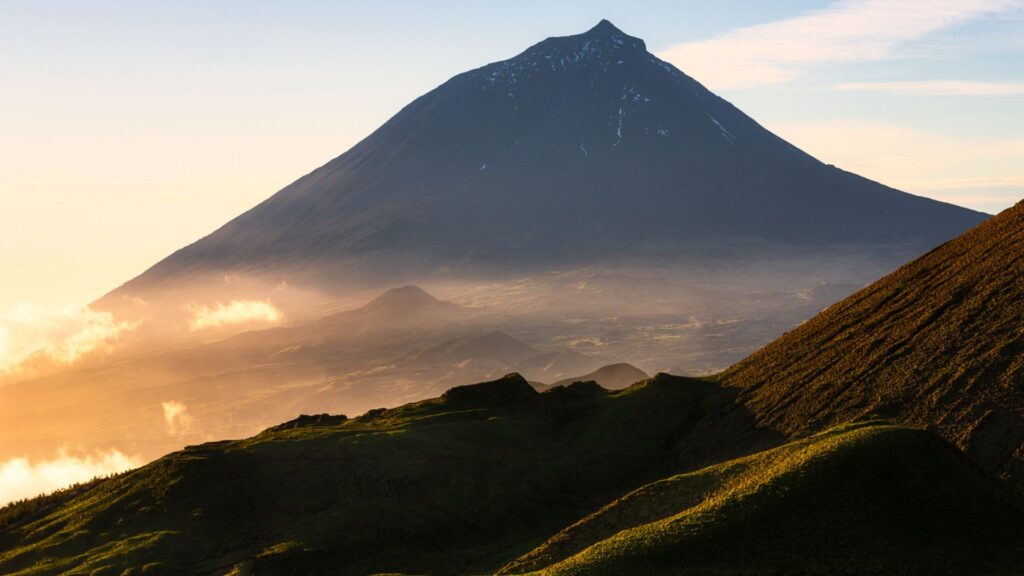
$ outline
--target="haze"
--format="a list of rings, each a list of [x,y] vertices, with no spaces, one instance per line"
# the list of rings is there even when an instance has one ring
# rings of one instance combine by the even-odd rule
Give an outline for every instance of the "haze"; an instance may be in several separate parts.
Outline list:
[[[914,256],[984,220],[985,215],[911,197],[818,163],[812,157],[900,190],[992,214],[1024,196],[1024,144],[1019,106],[1024,102],[1024,1],[970,2],[839,2],[637,4],[528,2],[502,7],[439,3],[308,2],[288,5],[185,2],[163,7],[124,2],[0,4],[0,259],[4,272],[0,309],[0,503],[133,467],[190,443],[247,436],[302,413],[360,413],[438,395],[452,386],[519,372],[537,388],[599,372],[609,388],[630,384],[598,369],[613,364],[629,377],[663,371],[690,375],[716,373]],[[515,56],[546,37],[582,34],[631,50],[624,73],[640,92],[614,82],[594,91],[613,112],[544,123],[552,132],[537,140],[496,128],[480,135],[470,114],[491,115],[493,99],[465,107],[466,129],[443,104],[472,92],[457,83],[438,93],[439,104],[393,124],[413,135],[396,146],[386,130],[351,158],[333,162],[215,234],[210,233],[356,144],[409,103],[461,72]],[[728,222],[701,218],[702,213],[732,216],[764,195],[720,196],[743,179],[728,170],[734,159],[755,172],[781,214],[806,213],[791,226],[763,210]],[[551,182],[566,174],[587,186],[548,212],[498,192],[540,189],[529,178]],[[631,180],[598,194],[607,177],[591,164],[603,154]],[[810,156],[769,135],[740,112],[696,89],[672,64]],[[448,149],[412,128],[450,125],[458,141]],[[664,182],[685,182],[689,196],[662,195]],[[853,222],[848,228],[826,225],[837,212]],[[504,166],[475,158],[479,150],[508,163]],[[633,241],[614,254],[604,243]],[[524,100],[547,94],[540,83]]]

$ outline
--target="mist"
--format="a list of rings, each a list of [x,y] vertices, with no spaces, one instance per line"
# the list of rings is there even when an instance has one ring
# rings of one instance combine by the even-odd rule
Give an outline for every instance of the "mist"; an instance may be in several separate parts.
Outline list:
[[[73,454],[62,448],[53,458],[42,460],[35,460],[24,457],[11,458],[0,463],[0,506],[23,499],[30,498],[98,477],[123,472],[142,465],[143,461],[137,456],[129,456],[115,449],[84,454]]]

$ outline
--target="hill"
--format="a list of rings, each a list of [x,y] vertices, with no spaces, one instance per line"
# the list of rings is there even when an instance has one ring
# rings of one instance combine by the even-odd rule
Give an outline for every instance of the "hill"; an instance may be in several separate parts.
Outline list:
[[[1008,500],[955,450],[928,432],[889,426],[879,422],[865,422],[845,426],[759,454],[654,482],[626,495],[560,532],[540,547],[500,570],[503,575],[537,571],[544,575],[690,574],[1013,574],[1024,564],[1024,556],[1015,550],[1021,539],[1021,517]]]
[[[310,574],[473,574],[541,569],[551,574],[696,573],[763,574],[766,566],[788,573],[835,573],[842,570],[888,574],[983,573],[1018,566],[1021,518],[991,482],[930,433],[871,423],[856,424],[765,452],[699,469],[699,463],[737,455],[732,439],[746,438],[746,446],[767,445],[778,439],[749,430],[750,422],[736,419],[721,427],[733,394],[708,382],[660,375],[615,393],[586,382],[539,393],[515,374],[497,381],[451,389],[439,398],[349,419],[342,416],[303,416],[245,440],[195,445],[128,473],[3,512],[12,521],[0,528],[0,572],[12,574]]]
[[[744,389],[743,402],[762,424],[789,436],[809,433],[869,413],[883,414],[908,424],[934,429],[991,472],[1024,491],[1024,330],[1024,203],[1020,203],[831,307],[723,373],[721,381]]]
[[[477,359],[487,359],[496,361],[507,366],[537,354],[536,350],[503,332],[495,330],[485,334],[461,337],[446,341],[411,355],[410,361],[423,364],[452,363]]]
[[[517,374],[496,381],[453,389],[440,397],[390,410],[374,410],[358,418],[304,417],[245,440],[194,445],[132,472],[107,480],[0,531],[0,573],[116,573],[144,567],[155,573],[227,573],[234,567],[265,573],[468,573],[492,571],[543,541],[545,537],[627,491],[730,449],[730,436],[713,432],[713,420],[732,400],[729,392],[706,382],[662,375],[615,393],[593,385],[575,385],[538,393]]]
[[[625,388],[636,382],[646,379],[648,375],[639,369],[627,363],[619,363],[604,366],[583,376],[569,378],[556,382],[553,386],[566,386],[576,382],[592,381],[608,389],[620,389]]]
[[[603,21],[582,34],[547,39],[511,58],[459,74],[409,104],[352,149],[298,180],[209,235],[169,256],[102,301],[108,307],[136,296],[152,300],[186,282],[213,277],[208,286],[221,285],[223,277],[261,277],[272,286],[287,284],[336,291],[346,286],[416,281],[430,276],[500,275],[583,263],[651,257],[655,263],[684,256],[730,261],[770,254],[827,254],[829,249],[874,251],[879,245],[925,250],[985,219],[987,215],[901,192],[824,164],[776,136],[692,78],[650,53],[644,42]]]

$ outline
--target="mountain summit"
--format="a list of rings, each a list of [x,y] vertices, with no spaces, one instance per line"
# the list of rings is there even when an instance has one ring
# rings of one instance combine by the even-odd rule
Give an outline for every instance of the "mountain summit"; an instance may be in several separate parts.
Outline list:
[[[389,284],[412,281],[427,275],[470,273],[643,256],[680,258],[732,246],[749,246],[779,254],[782,246],[863,248],[896,245],[927,249],[982,221],[986,215],[901,192],[822,163],[773,134],[672,65],[647,52],[645,43],[603,20],[584,34],[546,39],[514,57],[460,74],[412,102],[352,149],[300,179],[206,237],[168,257],[118,291],[130,296],[203,274],[257,273],[323,288],[346,282]]]

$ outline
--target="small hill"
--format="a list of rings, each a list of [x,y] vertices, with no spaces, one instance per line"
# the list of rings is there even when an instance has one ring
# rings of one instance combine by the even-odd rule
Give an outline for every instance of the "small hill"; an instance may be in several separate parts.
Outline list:
[[[1024,330],[1024,203],[1020,203],[831,307],[726,371],[720,380],[744,389],[743,402],[762,424],[791,436],[815,431],[870,413],[879,413],[905,423],[934,429],[995,475],[1006,479],[1024,493]]]
[[[641,370],[627,363],[617,363],[602,367],[595,371],[584,375],[555,382],[552,386],[565,386],[580,381],[593,381],[607,389],[620,389],[628,387],[634,383],[648,378],[647,374]]]
[[[600,365],[599,359],[581,354],[572,350],[561,350],[537,354],[515,364],[512,369],[528,378],[547,382],[564,378],[566,375],[590,371],[596,366]]]
[[[467,314],[466,310],[454,303],[439,300],[419,287],[413,286],[405,286],[385,291],[360,308],[336,313],[325,317],[310,326],[307,331],[313,334],[332,339],[338,339],[343,336],[334,333],[342,329],[348,333],[347,337],[375,332],[399,331],[414,328],[421,328],[465,318]]]
[[[393,318],[405,316],[417,316],[425,314],[451,312],[456,312],[460,308],[452,303],[439,300],[417,286],[408,285],[388,290],[367,303],[364,307],[364,311],[371,312]]]
[[[501,569],[502,575],[538,571],[546,575],[845,574],[1012,574],[1024,564],[1024,556],[1016,550],[1022,536],[1022,517],[999,491],[955,450],[931,433],[870,422],[848,425],[762,453],[658,481],[626,495],[553,536],[548,542]]]
[[[496,360],[508,366],[536,354],[536,350],[503,332],[497,330],[484,334],[457,338],[446,341],[411,355],[410,361],[422,364],[448,364],[462,362],[468,360],[476,360],[487,359]]]

